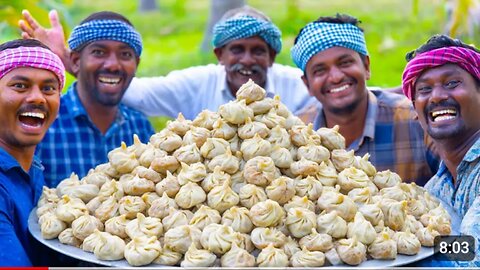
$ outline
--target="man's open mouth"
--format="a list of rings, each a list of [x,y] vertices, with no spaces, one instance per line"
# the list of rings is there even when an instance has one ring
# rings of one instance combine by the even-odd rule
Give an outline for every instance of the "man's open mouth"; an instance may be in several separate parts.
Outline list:
[[[449,109],[443,109],[430,112],[430,118],[432,122],[437,122],[449,120],[456,118],[458,115],[457,110],[453,108]]]
[[[19,115],[19,121],[24,125],[31,127],[38,127],[42,126],[45,121],[46,116],[44,113],[38,112],[24,112]]]

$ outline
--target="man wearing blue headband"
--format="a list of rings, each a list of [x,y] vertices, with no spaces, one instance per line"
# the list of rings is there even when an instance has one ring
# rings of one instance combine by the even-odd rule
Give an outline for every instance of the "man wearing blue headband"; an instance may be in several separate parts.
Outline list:
[[[213,36],[214,51],[219,63],[193,67],[182,70],[173,71],[166,76],[147,78],[134,78],[123,100],[126,104],[151,116],[165,115],[171,117],[176,117],[180,111],[187,119],[193,119],[203,110],[217,111],[219,106],[235,99],[235,95],[240,86],[250,78],[266,89],[268,97],[279,95],[283,103],[293,112],[298,111],[310,101],[313,101],[301,79],[301,71],[296,68],[273,63],[276,56],[280,51],[282,46],[280,30],[265,15],[248,6],[228,11],[214,27]],[[64,33],[56,15],[51,17],[53,28],[46,30],[37,25],[33,30],[21,25],[24,36],[35,37],[45,41],[58,55],[65,55],[65,48],[62,35],[55,35],[55,33]],[[47,40],[41,39],[46,31],[52,33],[53,38]],[[25,17],[28,21],[31,16],[27,13]]]
[[[53,187],[66,178],[73,172],[81,178],[87,175],[89,170],[100,164],[108,161],[107,156],[108,152],[120,146],[122,141],[129,145],[133,144],[133,134],[137,134],[142,142],[148,142],[154,131],[146,116],[137,111],[119,103],[136,72],[142,50],[142,41],[140,35],[126,18],[119,14],[111,12],[98,12],[91,15],[81,22],[72,32],[68,42],[71,51],[69,59],[72,71],[78,78],[61,98],[61,104],[58,117],[49,130],[36,151],[45,167],[45,180],[48,186]]]
[[[347,148],[355,151],[356,155],[370,154],[370,160],[379,171],[388,169],[399,174],[403,181],[408,182],[414,181],[422,185],[435,173],[438,166],[438,156],[424,144],[425,136],[418,122],[414,120],[415,114],[411,103],[403,96],[386,91],[367,89],[366,82],[370,77],[370,61],[362,29],[357,26],[359,21],[351,16],[338,14],[334,17],[321,17],[316,21],[308,24],[300,31],[291,50],[292,57],[296,65],[304,71],[302,78],[309,91],[310,95],[315,96],[318,102],[303,109],[299,114],[300,118],[307,123],[313,122],[315,128],[339,126],[339,132],[345,137]]]

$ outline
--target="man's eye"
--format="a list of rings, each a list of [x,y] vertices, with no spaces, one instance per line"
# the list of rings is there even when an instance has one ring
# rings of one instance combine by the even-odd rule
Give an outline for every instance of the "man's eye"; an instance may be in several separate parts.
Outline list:
[[[122,57],[128,59],[132,58],[133,57],[133,53],[129,51],[125,51],[127,52],[122,52]]]
[[[92,54],[98,56],[100,56],[104,54],[103,51],[96,49],[94,50],[92,50]]]
[[[429,86],[420,86],[422,87],[418,87],[416,91],[416,92],[421,93],[429,93],[427,92],[431,91],[431,87]]]
[[[53,86],[44,86],[42,90],[44,92],[49,93],[53,93],[57,91],[57,88]]]
[[[344,67],[349,65],[353,62],[350,60],[343,60],[345,61],[341,61],[339,65],[342,67]]]
[[[13,86],[14,88],[25,89],[27,88],[27,85],[23,83],[17,83],[13,84]]]
[[[448,89],[452,89],[458,86],[461,82],[458,80],[454,80],[447,82],[445,85],[446,88]]]

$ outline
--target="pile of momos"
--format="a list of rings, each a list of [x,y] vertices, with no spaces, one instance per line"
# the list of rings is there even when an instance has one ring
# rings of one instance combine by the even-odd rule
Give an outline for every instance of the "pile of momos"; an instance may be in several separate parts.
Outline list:
[[[238,90],[236,100],[221,106],[218,112],[203,111],[193,121],[187,120],[180,114],[176,120],[169,122],[164,130],[151,136],[149,143],[141,143],[134,134],[134,144],[128,147],[124,144],[108,153],[109,162],[96,167],[80,180],[74,173],[53,189],[44,188],[37,210],[42,236],[46,239],[58,238],[61,243],[78,247],[94,254],[99,260],[115,260],[126,259],[132,267],[153,264],[199,267],[219,266],[228,267],[314,267],[343,264],[358,265],[368,259],[393,260],[399,254],[413,255],[419,252],[421,246],[431,247],[435,236],[449,234],[451,229],[449,216],[444,208],[420,186],[403,183],[397,174],[388,170],[377,172],[370,162],[368,154],[360,157],[345,149],[345,140],[338,132],[338,127],[314,130],[292,114],[278,98],[267,98],[264,90],[250,80]]]

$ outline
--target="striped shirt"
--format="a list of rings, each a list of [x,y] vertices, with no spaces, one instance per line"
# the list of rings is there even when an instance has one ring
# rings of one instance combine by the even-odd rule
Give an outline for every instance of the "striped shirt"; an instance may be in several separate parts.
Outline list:
[[[368,108],[366,116],[365,125],[362,135],[346,148],[349,150],[353,149],[356,155],[362,156],[366,153],[370,153],[370,160],[375,167],[380,171],[388,169],[399,174],[404,182],[411,182],[413,181],[422,186],[432,177],[438,168],[439,160],[438,156],[434,150],[433,145],[424,134],[424,132],[417,120],[414,119],[415,113],[411,101],[401,95],[380,90],[369,90],[368,103]],[[313,123],[315,129],[325,127],[325,121],[322,106],[318,101],[316,104],[304,108],[298,115],[305,123]]]
[[[102,134],[100,130],[94,125],[87,113],[78,96],[76,89],[76,84],[75,82],[61,98],[61,104],[57,118],[47,132],[43,140],[37,148],[36,154],[39,156],[45,169],[45,181],[48,187],[56,187],[58,183],[69,176],[74,171],[80,178],[87,175],[89,169],[93,168],[97,165],[108,161],[107,156],[109,151],[120,146],[122,141],[129,145],[133,144],[133,134],[137,134],[142,142],[148,142],[150,137],[154,132],[153,128],[144,114],[120,104],[117,117],[105,134]]]
[[[457,181],[453,184],[453,177],[443,162],[440,163],[440,167],[438,171],[425,186],[428,192],[442,200],[448,206],[452,208],[460,218],[459,223],[452,220],[452,224],[460,223],[459,233],[473,236],[476,240],[476,256],[475,261],[468,263],[459,263],[458,266],[480,266],[480,138],[470,149],[457,167]]]

